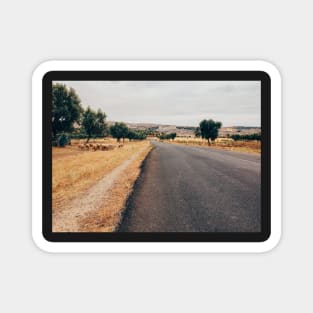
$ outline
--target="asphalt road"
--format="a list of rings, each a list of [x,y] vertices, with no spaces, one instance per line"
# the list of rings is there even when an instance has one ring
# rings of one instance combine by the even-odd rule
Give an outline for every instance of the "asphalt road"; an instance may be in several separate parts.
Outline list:
[[[135,186],[134,191],[129,200],[124,219],[119,231],[144,232],[249,232],[260,231],[261,189],[261,164],[259,155],[220,150],[209,148],[194,147],[156,142],[152,142],[155,147],[149,155],[144,164],[142,172]]]

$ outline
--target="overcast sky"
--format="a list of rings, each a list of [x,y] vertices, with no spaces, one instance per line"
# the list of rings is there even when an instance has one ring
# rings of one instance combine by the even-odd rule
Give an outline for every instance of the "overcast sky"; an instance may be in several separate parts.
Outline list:
[[[95,109],[101,108],[107,115],[108,121],[120,121],[140,123],[155,123],[186,126],[197,126],[201,120],[211,118],[222,122],[224,126],[260,126],[260,116],[261,102],[260,95],[261,85],[259,81],[219,81],[189,81],[183,82],[175,81],[67,81],[63,83],[69,87],[73,87],[81,98],[83,107],[90,106]]]

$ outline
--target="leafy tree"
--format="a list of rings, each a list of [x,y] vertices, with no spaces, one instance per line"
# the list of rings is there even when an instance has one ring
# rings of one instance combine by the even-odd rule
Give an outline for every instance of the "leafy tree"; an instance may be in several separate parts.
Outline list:
[[[94,135],[99,136],[104,136],[108,135],[108,128],[106,122],[106,114],[101,109],[97,109],[99,110],[96,112],[95,120],[95,124]]]
[[[164,140],[168,140],[172,139],[173,140],[175,139],[177,134],[176,133],[172,133],[166,134],[163,133],[158,135],[159,139]]]
[[[110,132],[113,138],[116,138],[118,142],[119,142],[122,137],[124,142],[125,137],[126,139],[129,131],[129,130],[126,124],[121,122],[121,123],[116,122],[115,124],[110,127]]]
[[[169,139],[175,140],[174,139],[176,138],[177,134],[175,133],[170,133],[169,135]]]
[[[81,101],[75,90],[72,88],[68,89],[65,84],[53,84],[52,89],[52,132],[53,138],[57,138],[57,135],[62,132],[72,132],[74,128],[75,123],[79,124],[81,115],[83,109],[81,106]]]
[[[94,111],[88,106],[86,110],[83,113],[82,122],[83,130],[81,130],[87,134],[87,143],[91,137],[94,136],[103,136],[105,135],[105,131],[107,127],[105,120],[106,118],[106,114],[100,109],[96,112]]]
[[[147,135],[148,134],[144,131],[142,130],[138,130],[134,133],[136,133],[135,139],[139,140],[143,140],[146,139]]]
[[[146,129],[146,135],[151,136],[158,136],[159,134],[158,130],[157,132],[158,127],[149,127],[151,128]]]
[[[160,133],[159,136],[158,136],[160,140],[166,139],[166,137],[167,135],[163,133]]]
[[[221,122],[215,122],[215,121],[211,119],[209,120],[202,120],[199,125],[200,130],[201,134],[201,137],[207,139],[209,145],[210,145],[212,140],[213,142],[218,136],[218,130],[221,128],[222,124]]]
[[[132,140],[142,140],[146,139],[147,135],[145,131],[139,130],[128,130],[127,138],[131,141]]]
[[[134,130],[130,130],[130,128],[127,135],[127,137],[130,141],[134,139],[136,139],[137,134],[136,133]]]

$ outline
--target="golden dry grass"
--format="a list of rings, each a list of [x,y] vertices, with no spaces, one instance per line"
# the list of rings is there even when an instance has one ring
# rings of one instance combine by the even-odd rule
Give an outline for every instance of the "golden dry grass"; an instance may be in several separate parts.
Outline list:
[[[136,142],[126,142],[123,147],[108,151],[80,151],[78,147],[78,141],[73,141],[72,146],[68,146],[64,148],[53,147],[52,152],[52,205],[54,213],[65,208],[70,201],[79,196],[84,194],[92,185],[96,183],[107,174],[133,155],[137,150],[145,147],[146,155],[149,148],[150,150],[150,144],[148,141]],[[108,140],[112,143],[117,141]],[[98,142],[105,142],[99,140]]]
[[[150,143],[140,154],[138,158],[127,167],[124,171],[122,176],[115,182],[113,187],[110,191],[110,195],[103,206],[98,210],[90,212],[81,222],[80,232],[112,232],[116,230],[121,221],[123,214],[123,210],[125,207],[127,199],[133,189],[133,186],[136,180],[140,173],[140,169],[142,162],[146,157],[148,153],[151,149]]]
[[[259,141],[243,141],[239,140],[239,141],[216,142],[211,144],[211,146],[208,146],[207,140],[206,140],[199,138],[178,137],[173,141],[168,141],[166,142],[177,144],[189,145],[194,146],[198,146],[214,148],[219,149],[230,150],[242,152],[255,153],[260,154],[261,152],[261,142]]]

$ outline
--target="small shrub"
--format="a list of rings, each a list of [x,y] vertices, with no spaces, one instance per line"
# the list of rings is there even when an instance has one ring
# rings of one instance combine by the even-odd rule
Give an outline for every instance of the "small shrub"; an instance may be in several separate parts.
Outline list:
[[[61,134],[58,138],[58,146],[63,147],[66,145],[69,145],[70,143],[70,137],[65,134]]]

